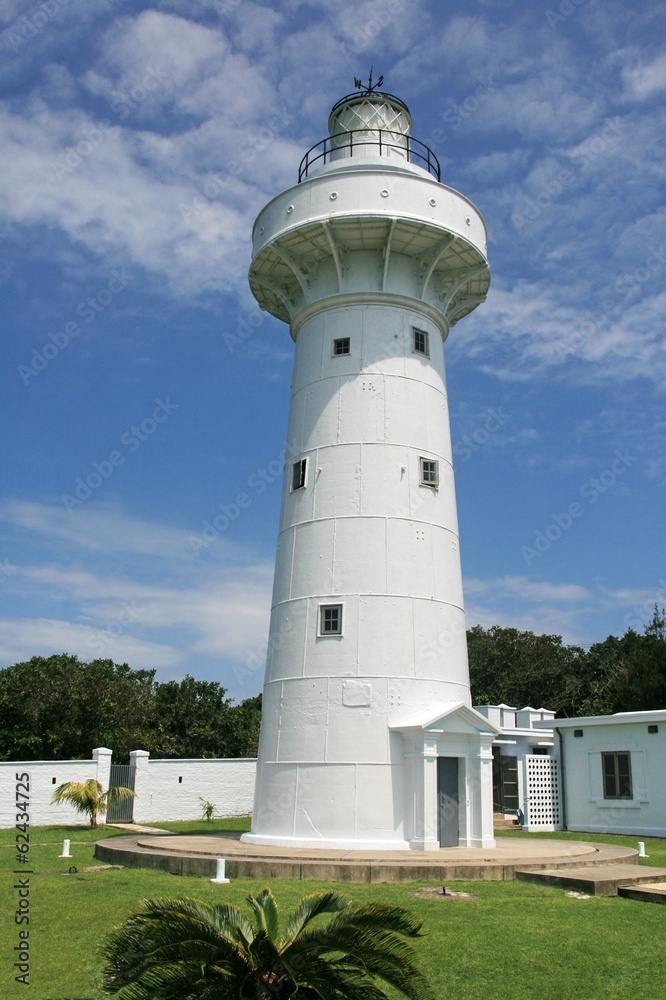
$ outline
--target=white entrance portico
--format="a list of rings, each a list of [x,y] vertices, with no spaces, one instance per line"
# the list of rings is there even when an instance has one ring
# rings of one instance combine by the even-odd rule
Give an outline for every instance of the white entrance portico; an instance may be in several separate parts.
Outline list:
[[[478,712],[463,703],[437,704],[427,710],[392,724],[389,729],[402,735],[404,744],[406,837],[412,849],[433,850],[441,846],[456,846],[490,848],[495,846],[492,823],[492,744],[498,733],[497,728]]]

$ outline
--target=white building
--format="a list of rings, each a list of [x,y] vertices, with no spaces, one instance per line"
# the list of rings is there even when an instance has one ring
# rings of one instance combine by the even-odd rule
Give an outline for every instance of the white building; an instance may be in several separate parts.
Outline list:
[[[410,111],[399,99],[369,88],[335,104],[329,119],[329,136],[305,155],[297,184],[271,200],[254,225],[250,285],[261,307],[288,323],[296,345],[287,441],[293,459],[285,478],[276,563],[257,780],[251,842],[305,847],[432,848],[451,845],[492,846],[492,742],[497,729],[471,707],[443,345],[451,327],[484,300],[489,283],[485,226],[477,209],[462,195],[439,182],[439,165],[431,151],[411,137]]]
[[[557,720],[551,724],[560,737],[559,755],[562,773],[565,827],[573,831],[666,837],[666,710],[660,710]],[[549,725],[536,723],[537,728]]]
[[[495,815],[518,821],[526,832],[559,830],[562,826],[562,797],[559,761],[556,755],[553,729],[555,713],[543,708],[536,709],[529,706],[519,709],[504,704],[474,706],[476,710],[496,726],[499,732],[492,745],[493,761],[493,806]]]

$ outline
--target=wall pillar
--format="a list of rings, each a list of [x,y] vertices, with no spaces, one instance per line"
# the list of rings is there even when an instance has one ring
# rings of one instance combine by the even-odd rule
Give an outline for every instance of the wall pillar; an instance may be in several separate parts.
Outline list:
[[[92,750],[92,759],[96,764],[96,772],[95,776],[97,780],[102,786],[103,790],[107,791],[109,787],[110,777],[110,771],[112,759],[112,749],[101,747]]]
[[[146,821],[150,814],[150,807],[152,803],[152,795],[150,779],[149,752],[144,750],[130,751],[130,765],[135,769],[135,782],[134,786],[135,794],[133,817],[136,824]]]
[[[479,735],[478,753],[468,756],[468,796],[471,821],[465,846],[473,847],[492,848],[496,846],[493,827],[492,737],[489,733],[488,735]]]
[[[410,848],[418,850],[439,850],[438,827],[437,766],[437,759],[438,755],[436,742],[425,741],[421,755],[416,760],[419,772],[416,785],[415,816],[415,825],[414,836],[410,843]]]

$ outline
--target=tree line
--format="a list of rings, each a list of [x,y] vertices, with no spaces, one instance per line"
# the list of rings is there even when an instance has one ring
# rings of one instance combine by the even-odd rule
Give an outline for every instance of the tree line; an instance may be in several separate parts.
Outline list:
[[[509,628],[475,626],[467,632],[471,687],[474,704],[507,704],[518,707],[544,707],[555,711],[558,717],[598,715],[666,708],[666,614],[655,606],[652,619],[641,634],[629,628],[621,638],[610,636],[586,650],[578,646],[565,644],[558,635],[541,635]]]
[[[154,670],[136,670],[104,658],[82,663],[76,656],[63,653],[45,658],[39,656],[0,670],[0,760],[89,759],[92,748],[106,745],[114,751],[114,760],[127,760],[131,750],[147,749],[153,757],[181,758],[256,757],[261,713],[261,695],[236,703],[227,697],[227,690],[216,682],[197,680],[189,675],[180,681],[156,682]]]
[[[186,676],[182,681],[155,682],[155,670],[138,670],[105,658],[82,663],[76,656],[64,654],[35,658],[0,670],[0,760],[88,759],[94,746],[110,746],[116,760],[127,760],[130,750],[145,749],[155,758],[256,757],[261,714],[261,695],[235,703],[219,683]],[[473,626],[467,634],[473,704],[504,704],[550,708],[559,717],[611,714],[615,712],[666,709],[666,614],[655,606],[653,617],[641,634],[630,628],[621,638],[611,636],[587,649],[565,644],[560,636],[536,634],[511,628]]]

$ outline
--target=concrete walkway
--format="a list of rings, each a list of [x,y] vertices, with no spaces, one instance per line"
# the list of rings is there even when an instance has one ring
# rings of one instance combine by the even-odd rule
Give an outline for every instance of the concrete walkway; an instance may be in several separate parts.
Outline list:
[[[104,825],[117,829],[121,829],[138,834],[146,834],[156,836],[174,836],[173,831],[166,830],[154,827],[150,827],[132,823],[108,823]]]
[[[666,904],[666,883],[650,883],[629,886],[625,885],[618,887],[618,895],[623,897],[646,902],[652,902]]]
[[[621,886],[635,886],[644,883],[666,883],[666,869],[622,863],[606,864],[594,866],[586,866],[575,868],[564,866],[556,869],[526,870],[517,870],[516,877],[520,880],[577,890],[596,896],[616,896]]]
[[[495,849],[448,848],[430,852],[412,851],[353,851],[279,848],[241,843],[240,836],[160,836],[158,841],[151,830],[150,838],[140,833],[130,837],[119,837],[96,843],[96,857],[107,862],[132,867],[148,867],[183,874],[212,878],[215,874],[217,857],[226,859],[226,875],[231,878],[284,878],[344,882],[392,882],[514,879],[518,869],[554,869],[564,865],[569,868],[617,863],[638,865],[637,850],[610,845],[556,840],[531,840],[527,837],[499,838]]]

